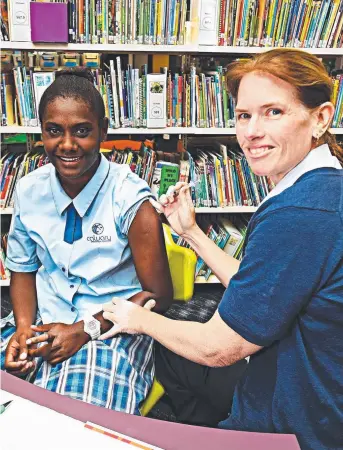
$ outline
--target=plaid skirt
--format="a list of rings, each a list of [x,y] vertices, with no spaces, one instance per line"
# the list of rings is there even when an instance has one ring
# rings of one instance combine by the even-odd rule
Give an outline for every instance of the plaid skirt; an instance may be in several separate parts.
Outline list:
[[[153,342],[150,337],[143,335],[124,335],[102,341],[90,341],[69,359],[53,367],[41,358],[36,358],[36,370],[26,379],[38,386],[69,397],[89,403],[118,411],[139,415],[139,408],[146,397],[152,384],[154,375],[153,352]],[[0,321],[1,334],[0,345],[1,369],[4,370],[5,353],[8,342],[16,329],[12,312],[10,315]],[[36,325],[41,324],[41,320],[37,318]]]

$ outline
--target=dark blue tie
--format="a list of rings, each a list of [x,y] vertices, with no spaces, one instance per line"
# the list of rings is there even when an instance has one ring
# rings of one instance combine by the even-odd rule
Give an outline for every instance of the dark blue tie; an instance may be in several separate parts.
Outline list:
[[[67,209],[66,221],[66,225],[64,235],[64,241],[70,244],[72,244],[76,241],[82,238],[82,220],[75,208],[72,202]]]

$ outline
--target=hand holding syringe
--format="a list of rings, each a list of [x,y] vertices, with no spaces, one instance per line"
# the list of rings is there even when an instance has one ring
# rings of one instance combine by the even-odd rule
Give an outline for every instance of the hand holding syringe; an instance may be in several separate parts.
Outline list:
[[[158,201],[150,199],[151,203],[159,213],[163,213],[174,231],[181,236],[188,233],[196,224],[195,215],[195,210],[192,201],[189,188],[191,187],[195,187],[195,183],[192,180],[190,183],[180,182],[176,183],[176,185],[169,187],[166,194],[161,196]]]

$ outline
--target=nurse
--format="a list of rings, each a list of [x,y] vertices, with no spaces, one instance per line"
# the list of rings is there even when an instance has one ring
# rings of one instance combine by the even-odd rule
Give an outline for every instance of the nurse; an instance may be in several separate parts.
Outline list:
[[[173,296],[171,280],[161,224],[158,215],[148,201],[151,196],[148,184],[130,171],[129,166],[110,163],[100,153],[100,143],[105,139],[108,125],[102,97],[94,86],[91,74],[83,70],[57,72],[56,79],[43,94],[39,108],[43,142],[50,164],[36,170],[20,180],[16,192],[14,213],[8,241],[7,266],[11,271],[10,294],[14,313],[2,320],[1,366],[14,375],[26,377],[40,387],[90,403],[128,413],[139,414],[139,406],[145,398],[153,381],[154,367],[151,338],[145,335],[110,338],[101,342],[98,337],[113,325],[102,317],[101,305],[115,296],[143,306],[147,299],[154,298],[156,302],[155,312],[165,312]]]
[[[104,317],[116,324],[106,337],[122,332],[147,334],[161,343],[156,352],[156,375],[166,389],[178,420],[188,423],[212,426],[219,426],[226,429],[278,433],[295,433],[303,450],[343,449],[343,171],[337,157],[342,158],[342,151],[328,131],[335,111],[331,101],[332,83],[322,63],[315,56],[298,50],[276,49],[230,65],[227,75],[229,88],[236,102],[237,138],[254,174],[269,176],[276,186],[249,222],[244,256],[240,264],[215,246],[196,225],[194,211],[187,184],[179,184],[155,205],[167,218],[172,227],[191,245],[227,288],[214,315],[206,324],[171,320],[117,298],[104,307]],[[249,356],[251,361],[236,387],[232,405],[230,390],[230,366]]]

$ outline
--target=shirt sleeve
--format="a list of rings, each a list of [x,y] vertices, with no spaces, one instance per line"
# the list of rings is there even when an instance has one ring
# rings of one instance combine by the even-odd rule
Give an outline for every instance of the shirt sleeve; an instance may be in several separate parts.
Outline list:
[[[239,270],[231,280],[218,307],[219,314],[227,325],[248,341],[261,346],[267,346],[280,339],[287,333],[301,311],[308,303],[313,295],[317,291],[328,276],[328,262],[335,245],[339,231],[339,218],[333,213],[289,207],[265,215],[254,227],[249,237],[244,258],[241,263]]]
[[[41,265],[36,253],[36,243],[31,239],[20,218],[20,209],[18,189],[20,185],[19,185],[15,192],[14,209],[8,239],[7,249],[6,266],[9,270],[16,272],[34,272],[38,270]]]
[[[147,183],[136,175],[130,172],[126,177],[123,183],[121,192],[120,213],[119,222],[120,232],[126,236],[138,210],[142,203],[150,198],[153,198],[150,188]]]

